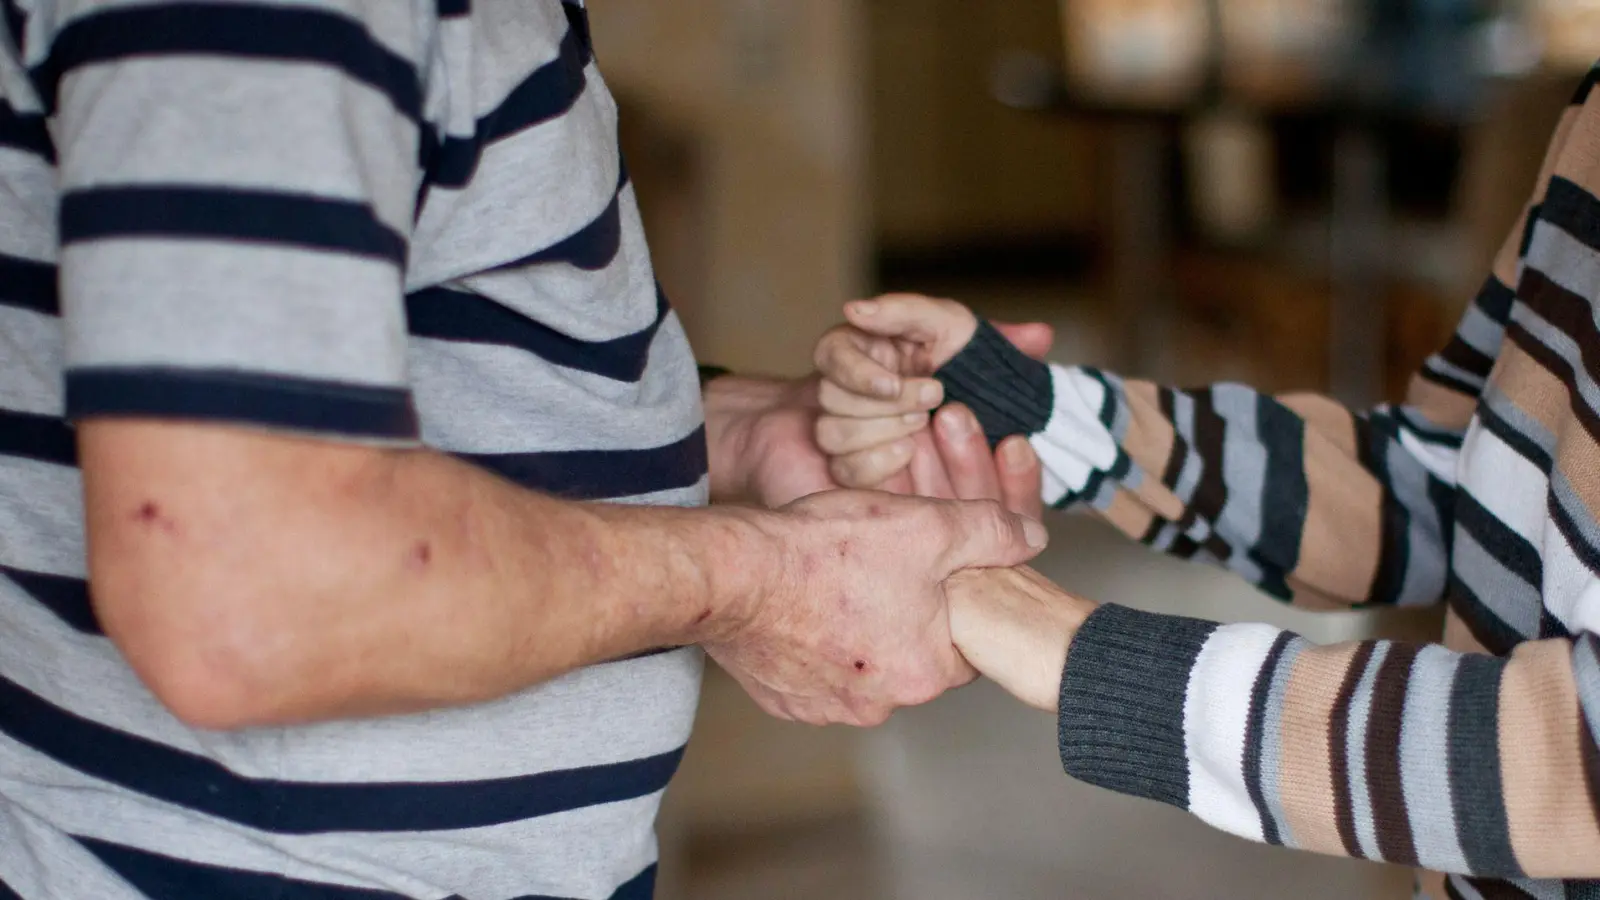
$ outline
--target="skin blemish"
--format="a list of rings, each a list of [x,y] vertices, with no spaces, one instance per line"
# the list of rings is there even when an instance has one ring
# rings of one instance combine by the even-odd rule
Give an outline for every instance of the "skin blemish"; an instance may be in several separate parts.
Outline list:
[[[844,558],[848,555],[850,548],[850,542],[846,540],[844,541],[840,541],[837,547],[837,553],[840,558]]]
[[[863,660],[856,660],[854,663],[854,667],[858,672],[862,672],[864,673],[867,667],[867,663]]]
[[[712,615],[712,611],[708,606],[695,618],[695,624],[700,624],[706,621]]]
[[[875,519],[882,518],[885,514],[883,507],[875,503],[868,506],[868,517]]]
[[[145,501],[133,512],[133,519],[141,524],[157,528],[169,533],[177,531],[174,523],[163,515],[159,506],[153,501]]]
[[[410,564],[417,569],[425,569],[432,561],[432,551],[431,544],[426,540],[419,540],[413,547],[410,554]]]

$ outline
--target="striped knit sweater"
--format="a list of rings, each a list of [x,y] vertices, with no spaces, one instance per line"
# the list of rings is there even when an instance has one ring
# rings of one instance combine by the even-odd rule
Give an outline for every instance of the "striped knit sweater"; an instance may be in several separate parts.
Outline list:
[[[1180,391],[1091,369],[1048,366],[1026,359],[987,325],[939,374],[951,399],[971,404],[990,437],[1027,433],[1046,468],[1046,500],[1060,506],[1085,505],[1154,549],[1227,567],[1279,600],[1320,608],[1448,603],[1444,642],[1423,647],[1380,640],[1324,646],[1262,624],[1226,625],[1105,605],[1090,617],[1072,644],[1061,687],[1060,750],[1067,773],[1100,786],[1177,805],[1235,835],[1294,848],[1406,864],[1450,875],[1423,879],[1429,895],[1456,897],[1600,897],[1600,865],[1600,376],[1600,99],[1598,66],[1564,115],[1528,209],[1448,346],[1425,363],[1405,403],[1355,414],[1318,395],[1266,396],[1234,384]]]

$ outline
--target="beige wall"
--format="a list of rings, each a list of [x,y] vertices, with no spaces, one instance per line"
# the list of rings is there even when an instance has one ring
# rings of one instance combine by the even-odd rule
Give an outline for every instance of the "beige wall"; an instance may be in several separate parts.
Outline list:
[[[594,0],[589,7],[601,69],[614,92],[649,116],[651,129],[681,145],[680,178],[694,178],[695,185],[640,183],[641,201],[663,278],[703,360],[742,370],[797,374],[809,368],[810,350],[820,332],[836,321],[841,303],[864,292],[867,199],[864,191],[861,86],[861,4],[845,0]],[[704,233],[691,239],[675,230],[690,226]]]

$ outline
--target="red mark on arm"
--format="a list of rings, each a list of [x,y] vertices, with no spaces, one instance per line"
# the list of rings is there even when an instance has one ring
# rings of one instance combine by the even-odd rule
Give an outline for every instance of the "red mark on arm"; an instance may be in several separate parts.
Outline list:
[[[856,660],[854,663],[854,668],[859,672],[864,673],[867,667],[867,663],[863,660]]]
[[[419,571],[427,568],[431,562],[432,556],[432,550],[430,542],[425,539],[421,539],[414,544],[411,550],[407,561],[411,568]]]
[[[158,505],[153,501],[145,501],[134,511],[132,518],[143,526],[153,527],[170,534],[175,533],[177,529],[175,522],[165,516]]]

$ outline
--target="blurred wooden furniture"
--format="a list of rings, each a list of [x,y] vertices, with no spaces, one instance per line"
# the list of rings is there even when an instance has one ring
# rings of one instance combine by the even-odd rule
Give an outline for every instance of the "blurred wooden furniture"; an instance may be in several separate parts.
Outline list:
[[[885,259],[886,289],[905,288],[896,273],[908,269],[914,282],[926,271],[1000,272],[1009,264],[1071,273],[1073,244],[1095,226],[1092,137],[1080,129],[1015,113],[991,102],[988,91],[992,58],[1008,48],[1041,54],[1059,67],[1062,52],[1056,0],[1010,0],[981,4],[966,0],[872,0],[862,3],[867,51],[863,91],[868,111],[871,221],[874,241]]]
[[[1466,37],[1496,35],[1508,46],[1504,21],[1472,25],[1451,12],[1428,12],[1437,34],[1387,20],[1388,6],[1338,0],[1061,0],[1069,59],[1063,70],[1013,58],[999,64],[996,96],[1004,104],[1075,122],[1099,121],[1110,134],[1110,289],[1118,314],[1121,365],[1140,372],[1161,371],[1179,291],[1169,274],[1173,257],[1176,150],[1203,135],[1226,136],[1219,123],[1261,123],[1288,118],[1314,120],[1330,137],[1330,193],[1323,213],[1325,249],[1303,274],[1331,295],[1318,311],[1304,306],[1297,313],[1325,343],[1307,355],[1325,360],[1325,373],[1312,384],[1357,407],[1390,398],[1404,374],[1387,371],[1396,362],[1385,329],[1395,313],[1386,306],[1416,275],[1394,244],[1385,140],[1399,128],[1449,129],[1468,145],[1466,185],[1436,243],[1463,243],[1461,235],[1500,228],[1498,192],[1488,181],[1526,168],[1506,165],[1508,146],[1479,134],[1479,122],[1506,92],[1489,90],[1494,72],[1475,70]],[[1252,255],[1272,254],[1290,271],[1309,262],[1284,253],[1275,234],[1256,244]],[[1513,55],[1501,46],[1489,69]],[[1444,305],[1459,310],[1470,293]],[[1481,267],[1468,261],[1457,268],[1481,273]],[[1105,46],[1122,47],[1122,57],[1106,52]]]

